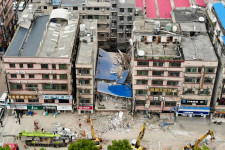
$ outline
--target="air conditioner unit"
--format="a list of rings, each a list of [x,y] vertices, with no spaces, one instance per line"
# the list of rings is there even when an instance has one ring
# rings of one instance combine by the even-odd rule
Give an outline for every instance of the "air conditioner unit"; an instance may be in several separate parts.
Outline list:
[[[167,81],[168,79],[169,78],[165,78],[163,79]]]
[[[200,91],[203,91],[203,89],[200,89]]]
[[[153,100],[159,100],[159,98],[158,97],[154,97]]]
[[[210,79],[213,79],[213,76],[209,76]]]
[[[152,77],[149,77],[149,80],[152,80]]]
[[[152,70],[152,67],[149,67],[149,70]]]
[[[184,73],[184,76],[186,76],[188,75]]]
[[[209,87],[208,92],[211,92],[213,90],[210,88]]]
[[[81,75],[81,73],[78,73],[78,75]]]
[[[29,83],[26,81],[24,81],[24,83]]]
[[[131,24],[134,22],[130,21],[128,22]]]
[[[168,71],[168,68],[165,69]]]
[[[189,89],[185,88],[184,87],[184,91],[187,91]]]
[[[145,67],[145,70],[148,70],[148,67]]]
[[[18,74],[21,72],[17,71],[15,72]]]
[[[195,88],[192,88],[192,91],[195,91]]]
[[[147,79],[147,77],[144,77],[144,79]]]
[[[37,91],[34,91],[34,93],[37,93]]]
[[[145,108],[149,108],[150,104],[145,104]]]
[[[122,25],[124,22],[125,21],[121,21]]]
[[[21,83],[21,81],[17,81],[17,83]]]
[[[54,83],[52,82],[54,81],[49,81],[50,84]]]
[[[49,74],[52,74],[52,72],[49,72]]]
[[[21,71],[22,74],[25,74],[25,71]]]
[[[149,89],[149,86],[146,86],[146,89]]]
[[[133,15],[131,12],[130,15]]]
[[[123,15],[124,15],[124,13],[120,13]]]
[[[42,92],[40,92],[38,93],[42,95]]]
[[[102,12],[106,11],[104,10],[106,9],[102,9]]]
[[[161,102],[162,101],[165,101],[165,97],[160,97]]]

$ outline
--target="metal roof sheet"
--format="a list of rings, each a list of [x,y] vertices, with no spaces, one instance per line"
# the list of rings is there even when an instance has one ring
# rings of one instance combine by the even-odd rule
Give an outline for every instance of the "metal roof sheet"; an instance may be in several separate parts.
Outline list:
[[[217,14],[224,29],[225,29],[225,8],[222,3],[217,3],[213,4],[213,6]]]
[[[124,84],[126,80],[129,73],[129,70],[125,70],[121,76],[119,77],[117,82],[121,84]]]
[[[17,32],[9,48],[8,47],[8,51],[6,55],[7,56],[18,56],[21,48],[23,44],[26,37],[27,32],[28,34],[28,29],[26,29],[22,27],[20,27]]]
[[[21,54],[21,56],[36,56],[37,51],[39,47],[42,37],[46,28],[46,25],[49,19],[49,15],[45,15],[47,16],[42,16],[37,18],[34,23],[31,30],[28,38],[25,45],[24,44],[24,48]]]

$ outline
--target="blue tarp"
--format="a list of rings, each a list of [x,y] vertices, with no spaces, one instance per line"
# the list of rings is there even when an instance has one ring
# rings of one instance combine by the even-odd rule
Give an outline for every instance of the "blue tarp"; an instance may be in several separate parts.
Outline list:
[[[121,76],[119,78],[117,82],[121,84],[124,84],[129,73],[129,70],[125,70]]]
[[[224,29],[225,29],[225,8],[222,3],[217,3],[213,4],[213,6],[217,14]]]
[[[62,0],[53,0],[52,5],[55,6],[59,6],[59,5],[61,1]]]
[[[114,70],[118,70],[118,64],[114,64],[115,60],[105,51],[103,49],[99,49],[99,55],[98,59],[96,75],[96,79],[108,80],[115,81],[117,80],[118,75],[117,73],[113,73]]]
[[[100,92],[107,94],[116,96],[123,97],[131,98],[132,96],[132,88],[128,87],[130,86],[124,85],[113,85],[106,83],[98,83],[97,86],[97,91]]]
[[[186,106],[182,106],[178,108],[178,114],[187,114],[202,115],[209,115],[210,109],[209,107],[198,107]]]
[[[225,46],[225,36],[222,36],[223,42]]]

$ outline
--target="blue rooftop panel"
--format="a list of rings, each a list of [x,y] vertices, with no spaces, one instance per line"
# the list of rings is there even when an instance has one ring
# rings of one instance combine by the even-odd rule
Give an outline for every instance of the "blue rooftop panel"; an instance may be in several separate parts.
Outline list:
[[[118,83],[123,84],[124,84],[129,73],[129,70],[125,70],[121,76],[119,77],[118,82]]]
[[[21,54],[21,56],[36,56],[37,51],[39,47],[42,37],[46,28],[46,25],[49,19],[49,15],[45,15],[47,16],[42,16],[37,18],[34,23],[31,30],[28,38],[25,45],[24,44],[24,48]]]
[[[22,27],[20,27],[17,32],[14,39],[13,39],[12,43],[9,48],[6,56],[18,56],[21,48],[23,44],[25,39],[28,32],[28,29],[26,29]]]
[[[225,8],[222,3],[217,3],[213,4],[213,6],[219,18],[221,23],[222,23],[223,28],[225,29]]]
[[[118,69],[118,65],[113,63],[116,61],[114,59],[116,58],[111,57],[109,53],[108,53],[102,49],[99,49],[99,55],[98,59],[96,75],[96,79],[108,80],[115,81],[117,80],[118,75],[117,73],[113,73],[113,71]]]
[[[103,93],[115,96],[122,97],[131,98],[132,96],[132,88],[128,87],[130,86],[124,85],[113,85],[106,83],[98,83],[97,86],[97,91]]]
[[[222,36],[223,42],[225,46],[225,36]]]
[[[59,6],[61,1],[62,0],[53,0],[52,5],[55,6]]]

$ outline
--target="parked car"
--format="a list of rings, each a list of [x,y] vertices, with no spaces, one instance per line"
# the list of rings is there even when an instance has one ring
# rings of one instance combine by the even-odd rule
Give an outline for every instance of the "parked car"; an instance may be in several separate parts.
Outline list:
[[[0,99],[0,106],[3,105],[1,106],[5,106],[5,105],[7,101],[8,95],[7,91],[3,93]]]
[[[20,2],[19,7],[18,5],[18,10],[21,11],[25,9],[26,3],[24,2]]]
[[[14,11],[18,8],[18,4],[16,0],[14,3],[13,1],[13,9]]]

